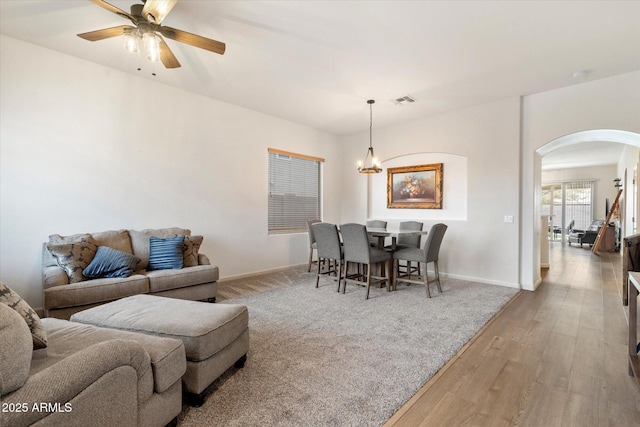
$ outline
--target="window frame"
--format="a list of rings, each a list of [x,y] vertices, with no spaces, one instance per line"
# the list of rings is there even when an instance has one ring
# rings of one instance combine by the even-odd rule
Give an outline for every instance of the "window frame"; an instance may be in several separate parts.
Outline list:
[[[322,219],[323,203],[323,171],[324,159],[317,157],[268,147],[267,231],[269,235],[287,234],[307,232],[306,220],[314,218]],[[296,164],[292,163],[287,176],[280,181],[276,181],[278,172],[285,172],[282,170],[278,171],[277,160],[286,158],[294,162],[303,162]],[[317,186],[304,186],[308,178],[317,174]],[[312,162],[315,169],[311,174],[307,169],[312,165],[304,162]],[[278,192],[279,188],[287,188],[290,192]],[[274,201],[278,196],[282,197],[280,202]],[[287,205],[294,210],[286,211]],[[295,183],[303,183],[302,187]],[[308,198],[313,199],[310,204]],[[298,198],[304,199],[299,202]],[[294,209],[300,208],[299,212]]]

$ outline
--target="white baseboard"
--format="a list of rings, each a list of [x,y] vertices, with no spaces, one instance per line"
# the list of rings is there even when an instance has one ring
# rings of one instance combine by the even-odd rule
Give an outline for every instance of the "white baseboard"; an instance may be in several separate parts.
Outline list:
[[[505,282],[499,281],[489,280],[489,279],[466,276],[444,273],[440,272],[442,277],[450,277],[456,279],[488,284],[506,287],[518,289],[522,289],[521,285],[518,283]]]
[[[307,262],[303,264],[300,264],[287,266],[264,270],[248,273],[231,276],[228,276],[223,278],[219,278],[218,283],[222,283],[228,281],[252,277],[264,274],[276,272],[285,270],[289,269],[293,267],[303,266],[307,266]],[[312,270],[313,273],[313,267]]]

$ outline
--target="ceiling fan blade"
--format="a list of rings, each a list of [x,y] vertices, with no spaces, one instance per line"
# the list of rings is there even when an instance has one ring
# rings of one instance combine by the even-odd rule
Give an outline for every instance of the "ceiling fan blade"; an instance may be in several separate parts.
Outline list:
[[[146,0],[146,1],[142,10],[142,16],[148,21],[159,25],[175,5],[178,0]]]
[[[110,4],[105,1],[101,0],[89,0],[90,2],[111,12],[119,15],[130,20],[134,23],[136,23],[136,19],[130,14],[122,10],[117,7]]]
[[[97,41],[118,36],[122,35],[126,29],[133,29],[134,27],[127,25],[115,27],[94,31],[85,33],[77,34],[77,36],[89,41]]]
[[[226,47],[225,43],[210,39],[170,27],[163,26],[158,29],[162,35],[170,39],[219,54],[224,54]]]
[[[181,67],[181,65],[171,50],[162,37],[160,37],[160,59],[163,64],[167,68],[176,68]]]

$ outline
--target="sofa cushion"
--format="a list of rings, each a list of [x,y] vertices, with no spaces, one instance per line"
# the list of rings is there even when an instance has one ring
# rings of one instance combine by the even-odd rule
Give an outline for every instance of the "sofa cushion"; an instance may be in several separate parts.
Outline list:
[[[22,317],[29,329],[32,336],[32,349],[38,349],[47,347],[47,339],[46,332],[39,317],[29,304],[25,301],[16,293],[3,283],[0,281],[0,303],[6,305],[14,310]]]
[[[83,272],[83,275],[88,278],[100,278],[129,277],[133,272],[135,267],[140,261],[140,259],[128,253],[111,248],[107,246],[99,246],[96,253],[95,257]]]
[[[150,237],[150,250],[149,261],[147,269],[152,270],[179,269],[183,268],[183,259],[184,237],[185,236],[181,235],[180,236],[168,238],[164,238]]]
[[[90,304],[99,303],[110,301],[128,296],[149,292],[149,281],[145,275],[135,274],[125,278],[102,278],[84,281],[63,286],[55,286],[44,290],[45,307],[48,309],[55,308],[73,307]]]
[[[148,384],[147,399],[154,390],[159,393],[163,392],[180,379],[186,370],[186,358],[182,342],[175,339],[147,335],[113,329],[109,329],[53,318],[44,318],[43,323],[50,337],[50,349],[48,358],[35,360],[31,371],[32,375],[89,346],[114,339],[127,339],[135,341],[143,347],[150,356],[152,368],[144,379],[144,384]]]
[[[29,376],[33,348],[32,339],[27,325],[22,318],[15,310],[4,304],[0,304],[0,341],[4,345],[0,345],[0,396],[7,394],[21,387],[25,383]],[[10,346],[5,344],[10,342]]]
[[[199,249],[201,245],[203,240],[203,236],[194,236],[186,235],[184,238],[183,261],[183,267],[188,267],[197,266],[199,263]]]
[[[146,229],[141,231],[133,230],[129,230],[129,234],[130,236],[134,255],[141,259],[141,261],[136,268],[138,270],[143,270],[147,268],[149,260],[150,242],[150,236],[161,238],[174,237],[181,235],[191,235],[191,230],[175,227],[171,228],[155,229]]]
[[[149,279],[149,292],[152,293],[202,284],[209,283],[217,281],[219,274],[218,267],[210,265],[200,265],[193,267],[187,267],[180,270],[163,270],[147,271],[142,273]]]

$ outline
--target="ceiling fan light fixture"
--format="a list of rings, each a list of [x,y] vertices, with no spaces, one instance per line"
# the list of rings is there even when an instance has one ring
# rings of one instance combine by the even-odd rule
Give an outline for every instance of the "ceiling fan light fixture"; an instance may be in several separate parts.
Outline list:
[[[123,46],[126,51],[130,53],[139,53],[140,49],[140,43],[141,39],[138,29],[133,30],[125,31],[123,39]]]
[[[153,32],[145,32],[142,38],[147,59],[148,59],[152,62],[160,62],[160,37]]]
[[[175,5],[178,0],[163,0],[161,1],[155,1],[149,4],[145,3],[145,6],[142,10],[145,19],[151,23],[160,24]]]

